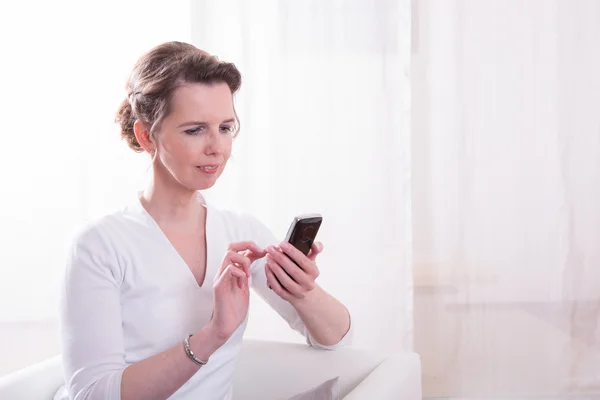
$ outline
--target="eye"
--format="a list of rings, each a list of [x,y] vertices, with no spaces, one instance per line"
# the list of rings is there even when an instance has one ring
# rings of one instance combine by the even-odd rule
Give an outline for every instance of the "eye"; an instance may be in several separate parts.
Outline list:
[[[221,125],[220,128],[220,132],[224,134],[228,134],[232,133],[234,129],[233,126],[229,125]]]
[[[191,135],[196,135],[202,133],[202,132],[204,128],[202,127],[198,127],[190,129],[184,131],[186,134]]]

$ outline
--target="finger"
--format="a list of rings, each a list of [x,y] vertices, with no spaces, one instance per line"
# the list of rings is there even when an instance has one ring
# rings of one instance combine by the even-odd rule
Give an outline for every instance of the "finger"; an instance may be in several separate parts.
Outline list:
[[[245,241],[241,242],[230,243],[228,246],[228,251],[238,253],[242,252],[243,255],[249,258],[251,264],[257,260],[264,257],[266,255],[266,251],[258,246],[255,242],[251,241]]]
[[[246,278],[245,273],[238,267],[230,263],[224,270],[222,274],[218,276],[215,282],[215,289],[221,288],[228,284],[227,282],[231,282],[235,277],[235,279],[240,278]]]
[[[264,250],[254,242],[252,241],[244,241],[240,242],[230,243],[227,250],[231,250],[237,252],[248,250],[252,251],[253,253],[260,254]]]
[[[236,285],[237,285],[239,289],[243,289],[243,280],[246,276],[244,272],[242,271],[237,267],[233,265],[230,265],[226,271],[227,275],[232,277],[230,278],[232,278],[231,286]]]
[[[279,265],[287,275],[293,279],[294,281],[302,286],[309,286],[310,276],[305,272],[286,255],[280,251],[272,249],[267,255],[267,262],[275,263]]]
[[[299,250],[295,247],[289,243],[284,241],[279,244],[279,246],[284,253],[293,261],[301,267],[304,268],[304,264],[305,264],[309,261],[307,257]]]
[[[249,270],[251,262],[249,261],[242,261],[241,257],[246,257],[233,250],[228,250],[226,253],[216,276],[220,276],[229,264],[234,264],[238,263],[243,266],[244,271],[249,275]]]
[[[270,269],[270,268],[266,262],[265,263],[263,270],[265,271],[265,273],[267,280],[267,285],[269,289],[272,289],[272,287],[270,283],[270,279],[274,279],[277,280],[277,279],[274,275]],[[277,282],[281,287],[281,284],[278,280]],[[269,278],[269,273],[272,277],[273,278]],[[267,273],[267,271],[270,272],[268,273]]]
[[[313,242],[311,249],[308,255],[308,257],[311,261],[315,261],[317,256],[323,251],[323,244],[320,242]]]
[[[302,287],[288,275],[284,269],[270,257],[268,257],[267,262],[270,270],[275,276],[280,284],[284,289],[295,297],[300,298],[304,298]]]
[[[237,284],[238,288],[242,289],[247,278],[247,277],[246,273],[238,268],[238,267],[234,265],[230,265],[226,268],[225,273],[225,275],[229,277],[232,281],[232,284]]]
[[[268,263],[265,267],[265,274],[266,272],[268,286],[278,295],[285,300],[289,301],[294,297],[284,289],[275,276]]]
[[[280,247],[285,254],[294,262],[307,273],[314,277],[317,271],[315,263],[306,256],[299,250],[289,243],[287,242],[281,242]]]
[[[250,268],[251,260],[244,255],[230,250],[227,252],[226,257],[225,263],[230,264],[239,264],[248,277],[250,274]]]
[[[247,250],[242,253],[242,254],[249,259],[251,264],[258,260],[259,259],[263,258],[267,253],[266,250],[261,250],[261,252],[260,253],[256,253],[250,250]]]

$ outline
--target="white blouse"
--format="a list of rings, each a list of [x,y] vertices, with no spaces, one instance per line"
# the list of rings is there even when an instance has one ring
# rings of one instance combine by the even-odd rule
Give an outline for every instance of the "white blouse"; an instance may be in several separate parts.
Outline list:
[[[188,334],[197,332],[210,321],[213,304],[213,291],[212,284],[228,245],[233,242],[253,240],[262,248],[279,242],[265,226],[249,215],[219,209],[207,203],[206,224],[207,260],[204,284],[200,288],[187,265],[139,200],[135,199],[130,205],[91,224],[77,236],[69,255],[61,301],[62,349],[67,390],[71,399],[120,399],[121,374],[127,366],[159,353],[175,345],[181,345],[184,352],[182,341]],[[211,356],[209,363],[204,366],[173,395],[170,399],[232,399],[232,378],[247,322],[247,317],[229,340]],[[294,308],[267,287],[264,265],[265,261],[261,259],[252,264],[250,286],[295,330],[306,337],[307,343],[317,348],[332,349],[350,344],[352,328],[336,346],[322,346],[312,338]]]

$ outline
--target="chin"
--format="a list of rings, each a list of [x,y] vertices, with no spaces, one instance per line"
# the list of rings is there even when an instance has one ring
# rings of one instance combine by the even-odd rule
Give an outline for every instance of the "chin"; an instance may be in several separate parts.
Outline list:
[[[191,192],[206,190],[212,188],[215,184],[217,180],[216,177],[212,179],[199,179],[197,177],[193,178],[183,179],[174,178],[182,187]]]
[[[211,182],[213,183],[209,183],[199,184],[195,186],[195,190],[200,190],[198,191],[207,190],[211,188],[215,185],[216,182]]]
[[[216,184],[220,174],[218,174],[213,177],[206,179],[208,178],[200,179],[195,179],[195,181],[191,187],[195,188],[195,190],[206,190],[211,188]]]

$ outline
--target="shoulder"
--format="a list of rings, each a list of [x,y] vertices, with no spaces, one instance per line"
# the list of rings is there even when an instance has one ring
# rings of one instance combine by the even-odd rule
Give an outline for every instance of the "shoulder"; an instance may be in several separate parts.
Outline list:
[[[86,222],[73,234],[67,257],[66,273],[70,275],[78,275],[84,272],[110,276],[118,279],[123,276],[119,254],[123,252],[119,249],[124,245],[122,238],[127,226],[132,224],[128,220],[126,214],[121,210]]]
[[[120,210],[115,212],[87,221],[77,230],[73,236],[73,246],[79,246],[106,247],[111,245],[113,233],[114,234],[118,232],[129,223],[124,210]]]

